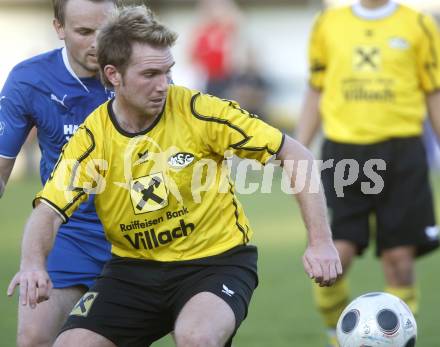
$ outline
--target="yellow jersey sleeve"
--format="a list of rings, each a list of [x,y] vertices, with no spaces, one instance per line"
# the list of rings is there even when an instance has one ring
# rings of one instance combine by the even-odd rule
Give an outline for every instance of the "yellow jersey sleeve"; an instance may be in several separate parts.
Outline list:
[[[36,196],[33,203],[34,206],[40,202],[44,202],[58,212],[65,223],[82,202],[86,200],[91,193],[99,193],[103,182],[101,174],[103,160],[93,159],[96,149],[96,144],[95,137],[91,130],[84,125],[81,125],[70,140],[64,147],[51,175],[43,188]]]
[[[308,51],[309,59],[309,84],[314,88],[319,90],[323,89],[325,75],[327,64],[326,50],[325,47],[323,31],[324,16],[323,12],[316,17],[311,33],[309,43],[309,53]]]
[[[433,18],[429,16],[421,14],[419,17],[419,21],[422,31],[422,39],[417,54],[417,64],[419,77],[422,89],[427,93],[429,93],[440,88],[440,32]]]
[[[216,97],[208,95],[199,94],[195,96],[193,107],[193,115],[204,123],[202,136],[205,143],[211,151],[221,156],[225,156],[225,152],[229,151],[241,158],[254,159],[264,164],[273,156],[278,153],[282,146],[284,137],[281,131],[269,125],[254,115],[245,110],[241,109],[236,102],[227,100],[222,100]]]

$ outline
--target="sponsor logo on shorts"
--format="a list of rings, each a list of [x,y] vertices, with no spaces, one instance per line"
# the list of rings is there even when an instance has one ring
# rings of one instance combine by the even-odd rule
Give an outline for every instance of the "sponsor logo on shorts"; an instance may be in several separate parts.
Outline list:
[[[4,133],[5,128],[6,126],[4,122],[0,122],[0,135],[1,137]]]
[[[223,290],[222,288],[222,293],[223,293],[229,296],[230,297],[235,294],[235,292],[227,287],[224,283],[222,286]]]
[[[87,317],[94,302],[98,296],[99,293],[95,292],[87,292],[87,293],[83,295],[76,305],[75,305],[70,314],[72,317],[72,315],[76,316]]]
[[[425,228],[425,233],[427,237],[431,240],[438,240],[439,236],[439,227],[437,226],[429,226]]]

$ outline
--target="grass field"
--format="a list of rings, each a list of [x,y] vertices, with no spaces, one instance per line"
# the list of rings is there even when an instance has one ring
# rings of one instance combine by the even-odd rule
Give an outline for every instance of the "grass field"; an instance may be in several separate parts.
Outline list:
[[[243,324],[235,340],[235,347],[317,347],[324,346],[325,342],[322,332],[323,327],[319,317],[313,307],[310,291],[311,285],[302,268],[301,256],[305,246],[305,232],[299,217],[298,209],[292,197],[282,194],[277,189],[274,193],[243,196],[241,200],[245,206],[255,232],[254,242],[259,246],[260,258],[259,264],[260,284],[254,295],[247,320]],[[38,190],[38,182],[35,178],[11,183],[3,199],[0,199],[0,287],[4,293],[0,298],[0,325],[1,347],[15,346],[16,314],[17,297],[10,299],[6,297],[7,284],[18,268],[21,235],[25,220],[30,211],[30,202],[34,193]],[[419,334],[418,347],[439,347],[439,327],[437,314],[440,309],[440,281],[438,277],[440,262],[440,253],[420,259],[417,265],[418,277],[422,291],[421,311],[418,318]],[[383,290],[383,281],[379,262],[369,253],[353,265],[350,280],[353,296],[370,291]],[[153,345],[157,347],[173,346],[172,342],[167,337]],[[440,201],[440,177],[433,180],[435,186],[437,201]]]

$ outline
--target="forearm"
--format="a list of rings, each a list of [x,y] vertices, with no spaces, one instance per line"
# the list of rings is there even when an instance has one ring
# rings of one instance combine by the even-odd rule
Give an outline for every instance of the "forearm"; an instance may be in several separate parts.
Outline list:
[[[308,242],[308,246],[303,257],[303,263],[306,273],[318,283],[321,285],[331,285],[342,272],[342,267],[335,247],[333,243],[330,228],[327,220],[326,205],[322,185],[321,187],[319,171],[315,166],[314,159],[311,153],[302,145],[288,136],[286,136],[283,146],[278,154],[277,158],[281,160],[284,169],[291,179],[290,183],[293,188],[300,177],[300,182],[306,182],[303,188],[295,195],[300,207],[302,216],[307,230]],[[308,165],[306,170],[303,170],[307,166],[298,164],[305,161]]]
[[[52,247],[56,233],[61,223],[61,218],[49,207],[41,202],[32,213],[25,227],[22,244],[22,252],[20,268],[23,269],[45,269],[46,259]]]
[[[326,204],[322,186],[320,180],[319,172],[315,164],[314,158],[308,149],[291,138],[286,136],[285,143],[279,155],[279,159],[282,161],[284,170],[286,170],[287,177],[290,177],[290,181],[291,189],[295,187],[296,182],[305,182],[304,187],[295,196],[299,204],[304,222],[307,229],[309,242],[314,243],[320,240],[326,240],[331,239],[331,234],[327,219]],[[299,165],[300,162],[306,162],[308,165]]]
[[[319,192],[310,192],[307,187],[295,196],[299,204],[302,216],[307,230],[308,242],[312,245],[322,241],[326,241],[331,240],[332,236],[327,218],[327,209],[323,192],[323,187],[319,185]]]
[[[321,92],[309,87],[307,92],[305,98],[300,115],[296,131],[296,138],[299,142],[307,147],[309,147],[319,128],[321,123],[319,107]]]
[[[429,95],[427,95],[427,100],[428,112],[431,123],[431,125],[439,140],[440,138],[440,91],[437,91]]]

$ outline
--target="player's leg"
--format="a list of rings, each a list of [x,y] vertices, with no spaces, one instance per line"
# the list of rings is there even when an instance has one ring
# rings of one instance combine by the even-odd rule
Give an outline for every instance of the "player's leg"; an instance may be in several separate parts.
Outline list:
[[[418,138],[393,139],[392,166],[392,176],[385,187],[386,193],[378,203],[377,214],[378,227],[377,242],[378,249],[376,254],[380,255],[385,276],[386,286],[386,291],[399,297],[404,300],[416,315],[418,308],[418,292],[415,279],[414,261],[416,257],[427,253],[438,247],[439,243],[438,236],[438,230],[435,224],[433,202],[429,179],[426,157],[422,141]]]
[[[61,342],[75,340],[76,332],[67,334],[66,332],[80,329],[90,331],[104,338],[88,334],[87,338],[100,340],[103,346],[107,346],[108,340],[117,346],[144,347],[150,346],[154,342],[172,331],[174,321],[167,307],[168,303],[168,289],[162,284],[163,278],[163,266],[157,262],[125,258],[121,258],[114,256],[105,266],[101,275],[87,293],[85,293],[74,307],[62,328],[57,346],[64,346]]]
[[[92,331],[85,329],[72,329],[63,332],[57,339],[53,347],[78,347],[79,345],[82,347],[116,347],[116,345],[112,342],[106,338]]]
[[[418,309],[418,294],[416,286],[414,263],[416,248],[413,246],[400,246],[388,250],[384,250],[381,257],[382,265],[387,286],[385,291],[398,297],[407,303],[413,313],[417,315]]]
[[[105,239],[88,240],[79,237],[80,233],[87,232],[70,220],[57,234],[53,248],[49,255],[47,263],[48,272],[54,287],[51,297],[48,301],[41,303],[33,310],[27,307],[19,306],[19,313],[17,341],[19,347],[30,346],[52,346],[60,329],[66,320],[74,305],[93,283],[95,278],[100,274],[105,258],[102,254],[106,251]],[[102,256],[103,259],[97,259],[96,256]]]
[[[327,332],[328,346],[337,346],[336,333],[336,325],[340,315],[350,300],[349,285],[348,287],[347,274],[348,270],[354,258],[358,254],[357,246],[350,241],[342,240],[335,240],[335,246],[338,251],[344,271],[343,276],[337,280],[333,286],[329,287],[321,287],[315,283],[313,285],[313,290],[315,303],[323,319]]]
[[[209,292],[202,292],[194,296],[185,304],[177,318],[174,330],[174,337],[177,347],[223,347],[233,334],[235,329],[235,316],[233,311],[229,305],[221,298]]]
[[[48,347],[53,345],[56,336],[69,314],[72,308],[86,290],[82,285],[74,287],[59,289],[53,289],[50,299],[37,305],[35,309],[31,309],[28,305],[26,306],[19,305],[18,318],[17,347]]]
[[[232,339],[241,324],[247,316],[248,308],[253,292],[258,283],[256,268],[257,258],[257,249],[253,246],[239,246],[219,255],[192,262],[188,261],[183,264],[175,265],[168,271],[169,276],[167,281],[171,283],[177,283],[173,292],[173,298],[171,302],[171,307],[174,324],[174,338],[178,347],[193,346],[208,346],[231,347]]]
[[[323,316],[326,326],[330,328],[335,328],[339,315],[348,303],[349,299],[349,292],[347,278],[347,274],[351,264],[358,252],[358,249],[356,245],[350,241],[344,240],[335,240],[334,243],[340,257],[344,272],[343,276],[338,279],[332,287],[321,287],[317,284],[315,282],[313,286],[314,288],[315,300],[318,307]]]
[[[347,174],[352,168],[347,166],[343,172],[344,177],[336,177],[340,173],[335,170],[336,165],[342,160],[349,159],[357,159],[358,167],[363,167],[364,158],[358,146],[345,145],[327,141],[323,145],[322,156],[324,160],[334,159],[333,169],[327,169],[322,172],[322,179],[330,215],[330,222],[334,241],[339,254],[344,271],[344,275],[332,287],[320,287],[317,283],[313,285],[313,291],[315,304],[323,319],[327,331],[328,341],[328,346],[337,346],[336,335],[336,324],[341,313],[350,300],[349,289],[347,279],[347,272],[355,256],[363,251],[368,246],[369,230],[369,214],[373,207],[373,202],[361,193],[359,179],[353,184],[343,187],[343,196],[338,196],[337,191],[341,192],[339,185],[343,185]]]

